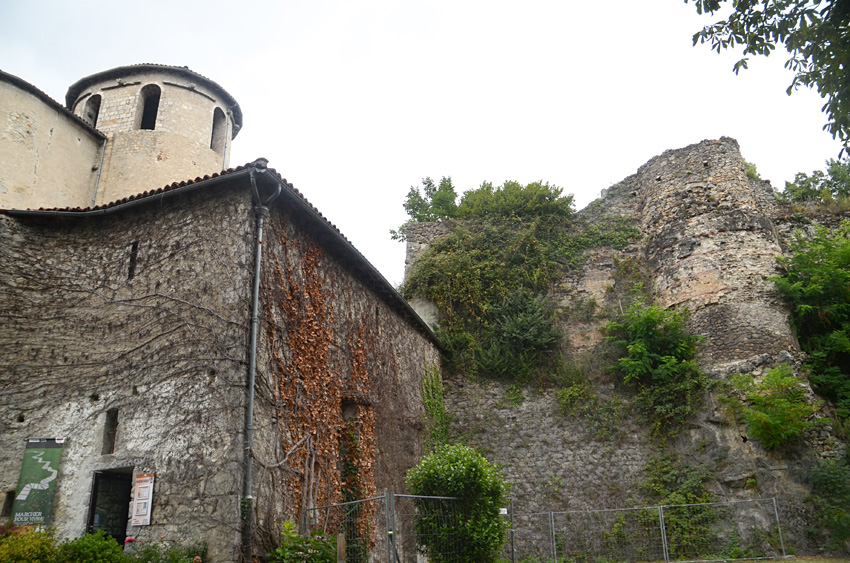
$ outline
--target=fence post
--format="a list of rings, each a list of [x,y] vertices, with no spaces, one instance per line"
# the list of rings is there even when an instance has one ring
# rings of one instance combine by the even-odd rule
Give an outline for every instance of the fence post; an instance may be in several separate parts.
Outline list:
[[[662,543],[662,547],[663,555],[665,563],[669,563],[670,560],[666,536],[666,531],[664,521],[663,510],[663,506],[659,506],[659,519],[661,535]]]
[[[386,521],[385,519],[386,527],[387,560],[387,563],[392,563],[393,560],[392,555],[392,547],[393,523],[394,515],[391,508],[392,496],[388,489],[385,489],[385,493],[384,497],[385,503]]]
[[[549,514],[550,533],[552,556],[552,560],[553,562],[557,561],[556,543],[554,521],[553,512],[550,511]]]
[[[512,563],[516,563],[515,556],[514,528],[513,513],[513,499],[511,498],[509,499],[510,521],[510,532],[511,554],[511,559]]]
[[[785,549],[783,536],[782,534],[778,511],[777,505],[775,497],[772,498],[774,510],[776,518],[778,532],[782,550],[782,554],[783,558],[786,557],[786,553]]]

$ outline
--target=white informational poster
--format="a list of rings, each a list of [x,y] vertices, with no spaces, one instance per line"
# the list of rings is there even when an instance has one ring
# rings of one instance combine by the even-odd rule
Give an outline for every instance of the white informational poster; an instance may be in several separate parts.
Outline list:
[[[136,526],[141,526],[150,525],[150,520],[152,501],[154,482],[154,473],[148,473],[144,474],[136,474],[135,483],[132,512],[132,520],[131,525]]]

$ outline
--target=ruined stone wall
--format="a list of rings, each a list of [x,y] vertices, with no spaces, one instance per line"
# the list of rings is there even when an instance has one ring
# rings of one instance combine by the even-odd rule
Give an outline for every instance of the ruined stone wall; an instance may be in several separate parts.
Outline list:
[[[103,140],[65,113],[19,85],[0,74],[0,163],[0,209],[24,209],[44,207],[84,207],[91,204]]]
[[[257,406],[256,483],[258,534],[266,544],[278,537],[283,519],[300,520],[302,508],[338,503],[345,498],[363,498],[404,489],[404,475],[421,457],[425,424],[421,393],[421,377],[440,361],[435,342],[378,293],[374,284],[353,273],[350,260],[282,205],[273,209],[265,239],[263,294],[266,323],[262,337]],[[347,479],[342,471],[344,463],[355,469]]]
[[[209,562],[236,561],[239,546],[247,335],[249,312],[253,214],[246,192],[229,193],[219,190],[214,197],[201,193],[169,200],[169,206],[151,205],[96,218],[62,220],[0,216],[0,316],[0,445],[5,453],[0,459],[0,492],[15,494],[26,438],[67,437],[59,471],[54,526],[60,538],[84,534],[94,471],[107,470],[156,473],[151,527],[129,527],[128,534],[143,539],[185,544],[200,540],[209,546]],[[102,454],[106,411],[118,408],[118,427],[114,453]]]
[[[555,391],[513,388],[491,383],[452,380],[447,383],[446,403],[454,418],[452,431],[487,453],[490,459],[503,464],[503,473],[511,483],[515,512],[623,507],[642,503],[638,483],[646,479],[645,464],[666,449],[651,439],[631,401],[630,393],[605,367],[605,342],[599,327],[628,307],[631,284],[641,280],[657,304],[667,307],[686,307],[691,311],[690,328],[706,338],[698,357],[713,379],[725,381],[738,372],[760,377],[778,363],[789,363],[799,370],[802,357],[788,322],[789,310],[768,278],[777,273],[776,260],[787,249],[786,238],[807,219],[778,203],[769,182],[747,179],[737,142],[724,138],[662,153],[640,168],[636,174],[604,191],[601,198],[580,212],[589,222],[611,215],[636,219],[644,238],[623,249],[598,248],[587,252],[584,267],[568,273],[552,290],[565,336],[561,349],[571,378],[586,379],[599,400],[625,408],[626,416],[614,434],[599,433],[599,415],[569,417],[559,412]],[[805,476],[820,458],[835,457],[843,448],[827,424],[807,433],[796,447],[769,452],[746,436],[746,427],[734,422],[715,391],[699,414],[667,449],[678,453],[686,463],[713,471],[709,488],[719,501],[776,496],[787,544],[795,546],[799,553],[814,552],[820,547],[803,531],[814,523],[805,503],[808,493]],[[408,267],[445,225],[409,227]]]

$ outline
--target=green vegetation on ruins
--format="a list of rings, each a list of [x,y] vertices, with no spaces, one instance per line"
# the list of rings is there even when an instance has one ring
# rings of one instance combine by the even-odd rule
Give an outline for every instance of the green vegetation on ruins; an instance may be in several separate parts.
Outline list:
[[[448,351],[445,365],[451,372],[487,376],[518,382],[545,381],[557,370],[560,334],[554,309],[545,297],[555,282],[566,272],[581,266],[585,250],[599,246],[621,248],[639,236],[639,230],[628,220],[621,218],[604,218],[591,224],[575,213],[571,196],[563,196],[561,188],[540,181],[524,185],[509,181],[496,188],[490,182],[463,194],[459,202],[450,178],[443,178],[436,184],[426,177],[422,191],[412,187],[403,206],[415,222],[462,220],[453,222],[450,234],[432,243],[418,260],[406,280],[403,292],[406,298],[421,297],[436,303],[441,315],[440,336]],[[392,235],[402,239],[407,236],[404,226]]]
[[[806,366],[810,372],[809,379],[816,391],[833,402],[838,416],[844,420],[850,419],[850,222],[844,221],[836,230],[830,231],[824,227],[815,227],[810,237],[799,232],[791,243],[792,257],[778,259],[784,272],[772,279],[793,307],[791,323],[803,349],[809,356]]]
[[[621,320],[608,323],[602,328],[609,340],[621,349],[615,368],[625,383],[631,385],[636,391],[635,402],[649,419],[653,434],[657,436],[669,436],[677,434],[688,418],[695,414],[702,403],[703,393],[711,383],[695,360],[697,346],[704,339],[689,332],[685,326],[688,315],[687,309],[667,310],[655,305],[648,304],[645,298],[637,298],[625,312]]]

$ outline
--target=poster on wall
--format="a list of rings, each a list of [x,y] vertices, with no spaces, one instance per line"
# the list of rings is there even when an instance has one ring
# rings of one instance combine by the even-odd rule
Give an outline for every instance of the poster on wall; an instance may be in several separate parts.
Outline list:
[[[60,460],[65,439],[61,438],[28,439],[26,446],[20,474],[12,509],[13,525],[26,526],[48,526],[52,524],[53,516],[53,501],[55,494]]]
[[[143,474],[137,474],[135,478],[135,485],[133,498],[132,517],[131,525],[136,526],[143,526],[150,525],[150,520],[152,501],[154,482],[154,473],[147,473]]]

